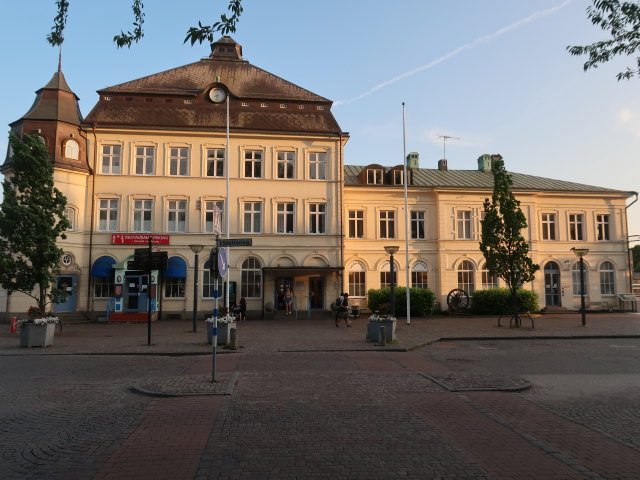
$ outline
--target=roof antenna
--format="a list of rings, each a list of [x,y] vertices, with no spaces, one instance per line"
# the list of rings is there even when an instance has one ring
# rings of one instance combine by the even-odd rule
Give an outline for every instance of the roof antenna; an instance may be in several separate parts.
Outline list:
[[[447,139],[460,139],[459,137],[455,137],[446,135],[441,135],[437,137],[443,139],[443,159],[446,159],[446,143]]]

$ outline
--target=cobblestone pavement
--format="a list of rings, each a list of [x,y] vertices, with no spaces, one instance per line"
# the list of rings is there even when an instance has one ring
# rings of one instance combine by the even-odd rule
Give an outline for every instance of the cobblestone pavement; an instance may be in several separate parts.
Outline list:
[[[548,399],[542,393],[495,391],[527,383],[527,378],[478,370],[453,369],[418,350],[405,352],[384,351],[364,342],[364,328],[340,329],[314,321],[286,331],[282,323],[254,322],[255,326],[240,325],[241,350],[217,355],[218,383],[206,385],[211,371],[210,347],[204,342],[204,333],[186,333],[185,324],[156,325],[155,347],[146,347],[146,331],[138,326],[68,325],[53,347],[45,349],[16,349],[0,337],[0,450],[0,479],[283,479],[306,478],[367,479],[640,479],[640,439],[638,395],[629,396],[621,391],[616,412],[605,412],[598,398]],[[414,348],[428,338],[427,327],[435,331],[436,323],[399,327],[399,341]],[[473,328],[519,335],[532,333],[492,327],[481,319]],[[625,333],[632,339],[639,317],[628,317]],[[614,335],[595,320],[591,332]],[[537,322],[537,331],[550,332],[559,326]],[[148,393],[184,396],[148,396],[131,390],[136,385]],[[612,417],[616,425],[627,422],[627,429],[610,428]],[[145,333],[134,341],[128,334]],[[579,317],[559,319],[568,324]],[[614,327],[625,319],[612,320]]]

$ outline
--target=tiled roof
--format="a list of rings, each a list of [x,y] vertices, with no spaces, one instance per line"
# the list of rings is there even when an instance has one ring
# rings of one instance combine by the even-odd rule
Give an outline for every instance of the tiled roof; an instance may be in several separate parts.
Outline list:
[[[80,125],[82,118],[79,108],[77,96],[70,89],[61,71],[57,71],[46,85],[37,91],[36,99],[28,112],[19,120],[12,123],[13,124],[25,119],[32,120],[48,120],[61,121],[75,125]]]
[[[452,170],[424,169],[412,169],[413,186],[441,189],[456,189],[493,190],[493,173],[476,170]],[[618,190],[530,175],[509,172],[513,180],[513,191],[520,191],[576,192],[626,194],[632,193]],[[345,177],[345,186],[363,185],[357,177],[366,166],[345,165],[344,169]],[[383,187],[392,187],[401,188],[401,186],[386,185]],[[385,173],[392,168],[384,167]]]
[[[240,58],[241,48],[231,37],[225,37],[214,45],[214,51],[211,56],[200,61],[100,90],[100,100],[86,118],[85,123],[107,126],[129,126],[222,129],[226,128],[226,104],[213,104],[207,96],[212,86],[219,85],[228,90],[230,97],[230,128],[235,129],[337,134],[342,131],[330,110],[331,101],[257,67]],[[240,105],[247,103],[249,108]]]

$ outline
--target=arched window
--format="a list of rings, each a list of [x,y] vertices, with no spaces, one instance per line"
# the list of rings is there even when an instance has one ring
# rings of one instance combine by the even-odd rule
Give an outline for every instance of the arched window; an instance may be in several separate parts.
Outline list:
[[[604,261],[600,266],[600,285],[601,295],[615,295],[615,272],[614,265],[608,261]]]
[[[417,262],[412,266],[411,277],[411,286],[415,288],[421,288],[428,289],[428,269],[426,264],[422,262]]]
[[[186,270],[186,263],[181,257],[172,257],[168,259],[167,265],[167,269],[163,271],[164,285],[164,294],[165,298],[185,298]]]
[[[469,296],[473,295],[475,288],[475,272],[473,264],[468,260],[464,260],[459,264],[457,269],[458,279],[458,288],[464,290]]]
[[[67,220],[69,224],[67,228],[67,230],[75,230],[75,212],[74,208],[70,207],[66,207],[64,213],[64,215]]]
[[[260,261],[254,257],[249,257],[242,263],[241,276],[241,296],[248,298],[257,298],[261,297],[262,279],[262,267]]]
[[[349,268],[349,288],[348,292],[351,297],[358,296],[365,296],[366,292],[366,269],[364,265],[360,262],[356,261]]]
[[[215,277],[211,274],[210,270],[211,266],[211,259],[208,259],[204,264],[203,268],[202,287],[202,298],[214,298],[215,284]],[[218,285],[218,289],[221,290],[221,283],[219,280]]]
[[[380,274],[380,288],[391,287],[391,281],[390,262],[386,261],[383,265]],[[397,281],[398,273],[399,269],[397,264],[394,260],[394,284],[398,285]]]
[[[79,158],[79,147],[78,143],[74,140],[68,140],[65,144],[65,157],[68,158],[76,160]]]
[[[486,263],[484,263],[481,269],[482,283],[482,289],[489,289],[498,288],[498,280],[496,276],[492,275],[486,267]]]
[[[580,262],[575,262],[572,267],[573,296],[581,296],[581,289],[580,266]],[[584,272],[584,279],[585,295],[589,294],[588,293],[588,268],[585,262],[583,270]]]

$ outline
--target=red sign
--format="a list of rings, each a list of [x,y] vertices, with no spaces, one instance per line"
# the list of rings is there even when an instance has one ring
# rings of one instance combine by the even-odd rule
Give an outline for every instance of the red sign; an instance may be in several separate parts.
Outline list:
[[[149,237],[153,238],[152,239],[152,244],[159,244],[168,245],[170,242],[170,235],[142,234],[112,234],[112,244],[123,245],[147,245]]]

